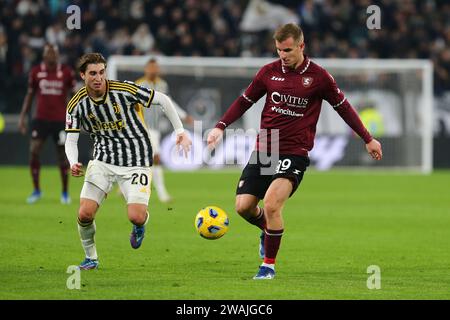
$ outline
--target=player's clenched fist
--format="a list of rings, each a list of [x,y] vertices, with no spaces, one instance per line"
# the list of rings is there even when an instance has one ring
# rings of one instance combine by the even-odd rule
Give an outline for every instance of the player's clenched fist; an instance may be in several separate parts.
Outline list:
[[[71,171],[71,175],[75,177],[80,177],[84,175],[84,171],[81,163],[77,163],[73,165],[72,164]]]
[[[382,148],[380,143],[376,139],[372,139],[369,143],[366,144],[366,148],[368,153],[370,154],[373,159],[377,160],[381,160],[382,158]]]

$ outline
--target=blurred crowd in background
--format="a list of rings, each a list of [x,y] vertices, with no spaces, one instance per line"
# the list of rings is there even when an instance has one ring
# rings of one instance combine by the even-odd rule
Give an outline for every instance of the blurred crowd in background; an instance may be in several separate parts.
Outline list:
[[[289,22],[298,22],[305,32],[306,54],[316,58],[417,58],[432,59],[435,70],[435,92],[437,96],[450,91],[450,2],[446,0],[385,0],[381,1],[359,0],[299,0],[295,1],[237,0],[216,1],[212,0],[105,0],[101,1],[79,0],[64,1],[54,0],[0,0],[0,87],[4,94],[12,89],[22,92],[16,101],[11,95],[0,102],[0,112],[18,113],[26,85],[27,75],[32,65],[40,61],[43,47],[46,42],[57,44],[60,50],[62,62],[75,66],[77,59],[85,52],[100,52],[106,57],[116,54],[131,55],[206,56],[226,57],[247,56],[276,56],[271,33],[277,25]],[[374,3],[381,8],[381,30],[369,30],[365,24],[369,15],[365,10]],[[81,10],[81,29],[69,30],[66,25],[69,15],[66,10],[69,5],[77,5]]]

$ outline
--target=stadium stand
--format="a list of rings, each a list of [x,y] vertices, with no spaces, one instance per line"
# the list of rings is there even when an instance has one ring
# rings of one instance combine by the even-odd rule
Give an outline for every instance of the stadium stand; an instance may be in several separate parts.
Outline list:
[[[47,0],[0,0],[0,112],[4,114],[18,114],[26,88],[27,74],[33,64],[38,63],[44,42],[56,43],[60,49],[62,62],[75,66],[78,57],[88,51],[99,51],[106,57],[117,54],[130,55],[199,56],[232,57],[247,56],[270,57],[276,55],[271,37],[276,19],[275,12],[281,13],[281,6],[288,13],[280,16],[292,18],[300,23],[306,34],[307,54],[316,58],[407,58],[430,59],[434,66],[434,84],[435,104],[443,118],[449,117],[448,108],[450,101],[450,12],[450,2],[443,0],[385,0],[372,2],[367,0],[303,0],[298,1],[234,0],[219,1],[209,0],[161,0],[101,1],[73,0],[70,5],[79,5],[81,14],[81,29],[70,30],[66,27],[68,2]],[[378,5],[381,10],[381,30],[368,30],[366,26],[366,8],[372,4]],[[246,30],[244,21],[251,14],[254,9],[259,14],[265,10],[267,15],[257,30]],[[438,120],[439,130],[450,136],[450,128],[444,120]]]

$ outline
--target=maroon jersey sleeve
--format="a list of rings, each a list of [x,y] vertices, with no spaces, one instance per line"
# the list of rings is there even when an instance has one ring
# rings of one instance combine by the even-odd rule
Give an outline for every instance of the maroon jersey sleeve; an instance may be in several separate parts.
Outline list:
[[[363,139],[365,143],[369,143],[372,139],[372,137],[363,124],[359,116],[354,108],[350,104],[345,97],[342,91],[338,88],[336,83],[333,77],[325,70],[323,92],[323,97],[334,109],[347,124]]]
[[[267,71],[267,67],[263,67],[256,75],[251,83],[247,88],[244,93],[236,99],[222,117],[217,123],[215,127],[223,130],[235,121],[241,117],[244,113],[266,93],[266,88],[264,80],[264,76]]]

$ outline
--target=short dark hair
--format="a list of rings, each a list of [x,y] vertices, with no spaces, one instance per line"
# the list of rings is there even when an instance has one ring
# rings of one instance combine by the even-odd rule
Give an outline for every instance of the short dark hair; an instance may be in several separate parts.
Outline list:
[[[86,69],[89,64],[96,64],[103,63],[106,69],[106,60],[101,53],[87,53],[82,56],[79,60],[77,66],[77,70],[78,68],[79,72],[85,73]]]
[[[57,45],[52,43],[46,42],[44,45],[43,50],[44,48],[44,51],[48,49],[46,48],[53,49],[55,51],[59,52],[59,49]]]
[[[297,24],[291,23],[280,26],[277,30],[276,30],[273,36],[273,39],[279,42],[282,42],[291,37],[296,41],[303,42],[304,39],[302,30]]]
[[[153,57],[149,59],[146,64],[147,65],[151,63],[157,63],[158,62],[156,58]]]

